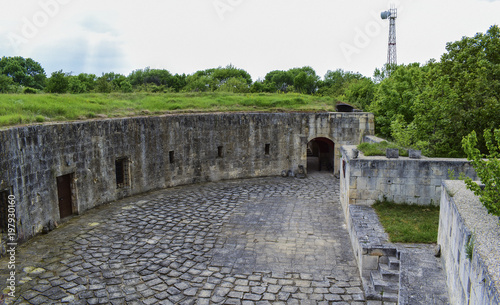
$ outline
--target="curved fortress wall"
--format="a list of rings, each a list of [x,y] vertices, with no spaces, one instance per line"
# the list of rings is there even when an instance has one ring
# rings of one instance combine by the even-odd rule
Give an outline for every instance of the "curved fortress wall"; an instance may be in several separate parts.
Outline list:
[[[21,241],[38,233],[51,222],[57,222],[65,215],[78,214],[101,204],[129,196],[172,186],[218,180],[280,175],[283,170],[297,172],[299,165],[307,165],[307,143],[317,137],[330,138],[335,144],[335,170],[338,171],[339,147],[344,144],[358,144],[364,136],[374,134],[373,115],[368,113],[232,113],[228,114],[194,114],[128,118],[19,127],[0,131],[0,192],[16,196],[17,214],[17,230]]]

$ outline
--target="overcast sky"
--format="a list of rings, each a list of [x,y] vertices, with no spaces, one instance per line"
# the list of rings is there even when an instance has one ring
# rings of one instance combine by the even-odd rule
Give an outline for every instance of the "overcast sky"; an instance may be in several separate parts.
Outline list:
[[[369,0],[129,0],[0,0],[0,56],[17,56],[30,57],[42,64],[48,74],[59,69],[74,74],[112,72],[128,75],[133,70],[147,67],[165,69],[173,73],[193,73],[199,70],[232,64],[249,72],[254,80],[264,77],[267,72],[311,65],[321,77],[329,70],[343,69],[372,76],[375,68],[383,66],[387,59],[387,49],[389,21],[380,19],[380,13],[394,4],[398,7],[397,30],[397,49],[398,63],[425,62],[432,58],[438,59],[445,51],[446,43],[487,31],[492,24],[500,24],[500,0],[411,0],[393,1]]]

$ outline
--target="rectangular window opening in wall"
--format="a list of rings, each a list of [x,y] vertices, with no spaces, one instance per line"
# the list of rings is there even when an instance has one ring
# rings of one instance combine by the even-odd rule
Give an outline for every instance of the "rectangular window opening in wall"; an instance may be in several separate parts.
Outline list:
[[[265,144],[265,155],[270,155],[270,144]]]
[[[6,190],[2,190],[4,191],[0,191],[0,233],[8,233],[8,211],[9,199],[10,191]]]
[[[170,164],[174,163],[174,151],[169,151],[169,162]]]
[[[218,146],[218,158],[222,158],[223,156],[223,146]]]
[[[115,166],[116,182],[117,188],[124,188],[129,186],[130,185],[129,180],[129,160],[130,159],[126,158],[115,159]]]

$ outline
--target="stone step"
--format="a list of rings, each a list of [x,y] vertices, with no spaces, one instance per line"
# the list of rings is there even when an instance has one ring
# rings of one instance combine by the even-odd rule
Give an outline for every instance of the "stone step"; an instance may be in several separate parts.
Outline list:
[[[388,265],[391,270],[399,270],[400,266],[400,261],[397,257],[393,257],[391,256],[389,257],[388,258]],[[399,257],[399,254],[398,255]]]
[[[381,273],[377,270],[378,271],[372,271],[370,275],[370,279],[375,291],[379,293],[393,293],[398,294],[399,290],[399,281],[384,280],[382,277]]]
[[[383,280],[395,282],[399,282],[399,268],[397,269],[391,269],[388,264],[380,263],[379,264],[379,269],[378,269],[381,275]]]
[[[399,298],[398,293],[384,293],[381,297],[383,301],[388,302],[395,302],[397,303]]]

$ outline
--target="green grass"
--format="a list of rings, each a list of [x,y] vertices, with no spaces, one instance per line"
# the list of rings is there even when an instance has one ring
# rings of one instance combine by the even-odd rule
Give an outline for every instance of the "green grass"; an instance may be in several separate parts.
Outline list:
[[[439,207],[433,206],[424,206],[401,204],[397,204],[389,202],[377,202],[372,206],[376,211],[383,226],[388,234],[391,242],[412,243],[436,243],[439,223]]]
[[[268,94],[264,93],[250,94],[216,93],[117,93],[105,94],[93,93],[91,94],[36,94],[32,95],[16,94],[0,94],[0,126],[7,126],[55,121],[67,121],[97,118],[134,116],[141,115],[155,115],[171,113],[204,112],[223,112],[256,111],[274,112],[279,111],[303,111],[308,112],[335,111],[335,101],[331,98],[297,94]]]
[[[386,154],[386,149],[391,148],[399,149],[399,155],[402,156],[408,156],[408,151],[405,149],[393,143],[387,142],[388,141],[383,141],[379,143],[362,143],[357,146],[358,150],[360,150],[366,156],[385,156]]]

